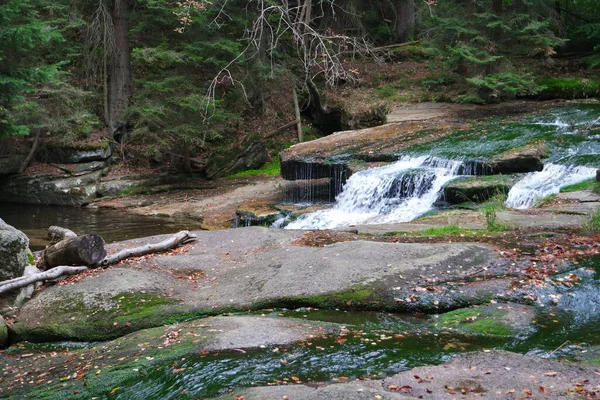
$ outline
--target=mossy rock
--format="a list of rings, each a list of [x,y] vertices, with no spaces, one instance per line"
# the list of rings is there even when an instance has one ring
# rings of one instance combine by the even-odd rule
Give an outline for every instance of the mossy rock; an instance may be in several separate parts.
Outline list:
[[[311,322],[297,319],[244,316],[223,316],[193,320],[172,325],[142,330],[108,342],[93,344],[89,347],[58,351],[56,346],[23,344],[18,347],[13,347],[0,355],[0,359],[7,365],[6,374],[12,378],[0,381],[0,393],[12,399],[105,398],[130,398],[141,383],[162,373],[184,376],[191,370],[185,359],[196,357],[219,357],[217,352],[235,349],[252,349],[274,345],[287,345],[319,336],[338,333],[341,326],[331,323]],[[42,372],[43,384],[29,384],[12,377],[23,370],[27,371],[37,380]],[[48,347],[55,352],[52,357],[47,356]],[[20,355],[27,353],[31,354],[21,359]]]
[[[496,195],[501,194],[507,194],[515,183],[515,177],[511,175],[489,175],[491,176],[472,177],[457,179],[450,182],[444,187],[444,199],[451,204],[460,204],[465,202],[480,203],[484,202]]]
[[[581,77],[573,77],[567,78],[563,77],[557,78],[551,77],[540,80],[538,83],[543,88],[537,97],[545,100],[552,99],[572,99],[596,97],[600,95],[600,80],[596,79]]]
[[[1,315],[0,317],[0,349],[2,349],[6,347],[8,343],[8,330],[7,325]]]
[[[440,328],[450,328],[467,333],[476,334],[502,336],[515,336],[526,333],[530,329],[535,315],[534,311],[531,307],[512,303],[494,303],[483,306],[477,306],[459,309],[440,315],[436,325]]]

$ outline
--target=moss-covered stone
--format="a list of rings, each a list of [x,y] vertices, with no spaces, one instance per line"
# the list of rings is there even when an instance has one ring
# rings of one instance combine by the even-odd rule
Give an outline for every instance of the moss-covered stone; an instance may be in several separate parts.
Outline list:
[[[12,328],[16,341],[42,342],[60,340],[98,341],[119,337],[137,330],[157,326],[169,322],[175,314],[189,314],[189,307],[180,306],[176,300],[153,293],[124,293],[114,297],[107,302],[100,299],[96,302],[85,299],[83,295],[77,293],[59,298],[50,306],[58,311],[53,316],[35,324],[29,324],[15,323]]]
[[[453,180],[444,187],[444,199],[451,204],[459,204],[466,202],[480,203],[486,201],[492,197],[499,194],[506,195],[514,185],[515,177],[511,175],[490,175],[492,176],[471,177]]]
[[[525,332],[530,326],[534,317],[534,313],[531,307],[509,303],[503,303],[499,304],[490,304],[486,306],[476,306],[468,308],[459,309],[440,315],[437,324],[441,328],[451,328],[468,333],[489,335],[506,336],[512,336]]]
[[[0,395],[13,399],[32,398],[39,399],[111,397],[117,396],[145,376],[159,369],[165,374],[183,374],[187,367],[184,362],[186,358],[203,355],[218,357],[214,352],[230,349],[255,348],[273,345],[289,344],[320,335],[338,332],[340,327],[335,324],[303,321],[294,319],[247,316],[228,316],[195,320],[173,325],[142,330],[105,343],[96,344],[84,349],[63,349],[51,348],[52,354],[36,345],[26,344],[8,349],[0,355],[0,360],[6,367],[5,372],[11,379],[0,380]],[[35,384],[12,377],[23,371],[27,371]],[[30,354],[22,359],[21,354]]]
[[[252,306],[253,309],[259,309],[276,307],[280,308],[317,307],[315,308],[336,309],[367,310],[379,310],[390,309],[390,303],[386,301],[377,292],[374,288],[366,285],[356,285],[345,291],[319,295],[303,296],[293,296],[255,302]]]
[[[600,93],[600,80],[596,79],[581,77],[549,77],[539,81],[538,84],[543,88],[541,92],[537,94],[537,97],[544,99],[571,99],[597,97]]]
[[[0,318],[0,349],[2,349],[6,347],[8,343],[8,329],[6,323],[2,317],[1,315]]]

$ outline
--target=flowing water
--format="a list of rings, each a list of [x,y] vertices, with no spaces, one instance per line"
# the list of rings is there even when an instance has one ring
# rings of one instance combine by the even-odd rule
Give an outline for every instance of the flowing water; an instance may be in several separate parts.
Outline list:
[[[565,165],[547,163],[542,171],[528,174],[523,178],[509,191],[506,203],[508,207],[516,209],[525,209],[530,208],[535,205],[536,201],[549,195],[559,193],[561,187],[581,182],[596,176],[596,169],[583,166]]]
[[[269,316],[298,318],[342,324],[348,328],[348,335],[323,338],[288,346],[272,346],[261,349],[250,349],[243,353],[238,351],[225,351],[203,355],[193,355],[180,361],[145,371],[143,375],[122,385],[116,399],[177,399],[184,392],[188,398],[216,396],[234,388],[275,384],[286,384],[380,378],[419,366],[444,363],[461,352],[500,349],[547,358],[577,358],[590,346],[600,346],[600,301],[599,259],[583,260],[570,271],[553,278],[558,284],[539,289],[540,298],[558,297],[558,307],[540,307],[531,328],[514,337],[467,334],[442,328],[436,316],[431,317],[371,312],[352,312],[303,308],[295,310],[270,310]],[[581,279],[579,284],[568,288],[560,284],[563,276],[577,274]],[[185,368],[184,373],[172,374],[173,368]]]
[[[398,162],[382,167],[363,170],[350,177],[331,208],[300,216],[297,220],[286,225],[287,229],[325,229],[351,225],[403,222],[410,221],[433,209],[441,194],[443,186],[451,180],[464,175],[475,175],[479,172],[472,167],[473,163],[484,163],[495,154],[500,154],[519,147],[544,144],[549,153],[544,170],[524,175],[510,191],[506,204],[509,208],[522,209],[530,208],[539,200],[549,195],[558,193],[561,187],[593,178],[600,161],[600,142],[596,136],[588,133],[589,124],[600,116],[600,105],[575,105],[542,112],[538,115],[520,120],[496,120],[467,131],[462,131],[435,141],[409,148]],[[284,226],[286,218],[282,217],[277,223],[277,227]]]
[[[388,166],[363,170],[351,176],[331,209],[318,211],[301,217],[287,226],[288,229],[325,229],[358,224],[397,222],[409,221],[430,210],[436,200],[443,185],[461,174],[469,173],[462,162],[425,156],[415,157],[407,156]]]

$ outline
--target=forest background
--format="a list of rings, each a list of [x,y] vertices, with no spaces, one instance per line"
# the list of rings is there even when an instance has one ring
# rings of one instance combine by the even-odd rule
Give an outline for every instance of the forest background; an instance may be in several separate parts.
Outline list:
[[[597,96],[600,91],[600,0],[329,0],[92,0],[5,0],[0,3],[0,154],[29,153],[32,147],[38,147],[35,157],[43,162],[44,146],[111,146],[117,158],[124,164],[143,167],[158,166],[174,170],[197,171],[208,178],[232,172],[231,162],[240,154],[260,142],[270,156],[297,140],[294,99],[302,112],[304,139],[308,139],[337,130],[363,127],[379,123],[388,110],[406,102],[439,101],[486,104],[518,98],[549,99]]]

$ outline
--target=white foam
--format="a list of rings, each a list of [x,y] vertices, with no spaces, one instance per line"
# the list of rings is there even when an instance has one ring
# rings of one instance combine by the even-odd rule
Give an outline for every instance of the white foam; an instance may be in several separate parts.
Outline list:
[[[510,190],[506,203],[508,207],[516,209],[525,209],[530,208],[535,205],[535,202],[549,195],[559,193],[561,187],[581,182],[596,176],[596,169],[582,166],[569,166],[549,163],[544,166],[542,171],[531,173],[527,175],[522,179]]]

